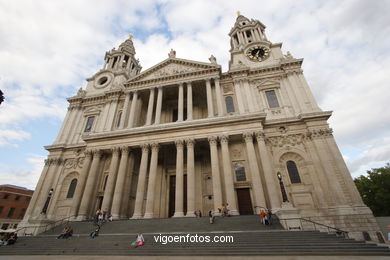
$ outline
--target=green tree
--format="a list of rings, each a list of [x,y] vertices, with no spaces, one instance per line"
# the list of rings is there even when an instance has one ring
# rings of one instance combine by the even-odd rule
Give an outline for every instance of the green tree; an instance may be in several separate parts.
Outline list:
[[[388,163],[383,167],[379,168],[375,168],[371,170],[367,171],[367,176],[362,175],[354,180],[355,183],[362,197],[364,202],[373,212],[374,216],[390,216],[390,164]]]

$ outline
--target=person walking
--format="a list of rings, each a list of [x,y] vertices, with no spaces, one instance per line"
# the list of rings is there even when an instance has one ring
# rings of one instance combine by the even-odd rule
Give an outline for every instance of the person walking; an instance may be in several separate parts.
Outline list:
[[[260,215],[260,222],[265,225],[265,215],[266,215],[264,211],[265,210],[261,210]]]
[[[210,224],[213,224],[215,219],[215,217],[212,210],[209,211]]]

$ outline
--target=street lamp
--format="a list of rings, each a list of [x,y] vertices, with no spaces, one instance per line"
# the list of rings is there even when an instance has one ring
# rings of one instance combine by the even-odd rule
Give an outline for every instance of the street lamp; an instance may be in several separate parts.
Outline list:
[[[289,202],[287,196],[286,192],[282,178],[282,176],[280,172],[277,172],[277,176],[279,180],[279,183],[282,195],[283,202]]]

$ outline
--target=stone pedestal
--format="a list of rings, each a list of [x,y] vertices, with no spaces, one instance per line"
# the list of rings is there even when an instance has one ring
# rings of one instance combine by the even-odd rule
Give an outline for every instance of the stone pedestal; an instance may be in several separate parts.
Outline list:
[[[278,217],[280,220],[281,225],[287,230],[302,230],[302,227],[300,219],[301,217],[297,208],[293,207],[293,205],[289,202],[283,202],[280,209],[275,213]]]

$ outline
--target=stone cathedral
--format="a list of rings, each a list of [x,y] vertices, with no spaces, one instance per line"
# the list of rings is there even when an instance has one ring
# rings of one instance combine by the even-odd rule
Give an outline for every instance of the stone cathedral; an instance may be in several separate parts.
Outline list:
[[[24,225],[37,225],[68,217],[75,221],[91,219],[99,208],[117,219],[195,217],[194,212],[199,210],[205,215],[212,209],[218,214],[218,207],[228,204],[232,215],[256,214],[263,209],[271,209],[281,217],[291,216],[308,218],[351,231],[365,231],[375,233],[378,228],[371,212],[364,204],[354,184],[327,122],[332,112],[320,110],[301,70],[303,59],[294,58],[289,52],[282,54],[282,43],[273,43],[267,39],[264,26],[261,22],[239,15],[229,34],[231,44],[229,70],[224,73],[213,54],[206,63],[176,57],[176,52],[171,49],[167,59],[142,72],[131,37],[105,55],[102,69],[88,79],[85,90],[80,89],[75,97],[68,98],[69,108],[57,138],[53,144],[45,147],[50,153],[47,159],[29,207],[23,221]]]

